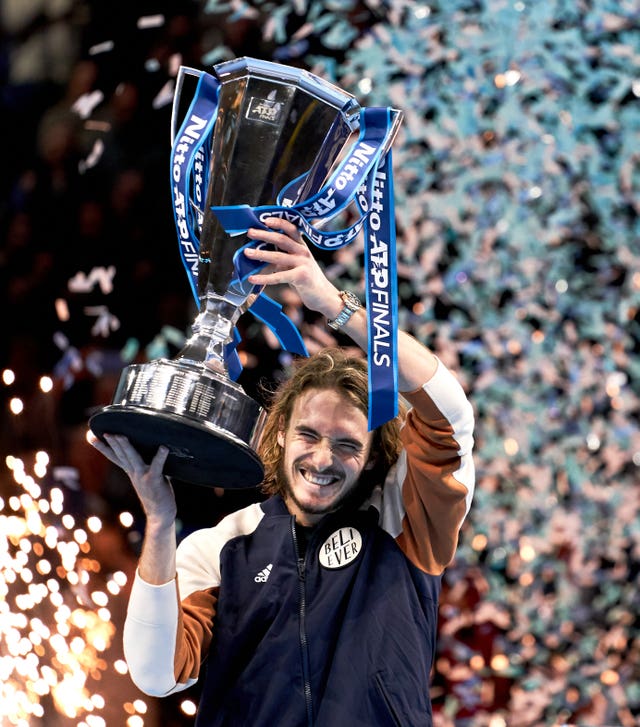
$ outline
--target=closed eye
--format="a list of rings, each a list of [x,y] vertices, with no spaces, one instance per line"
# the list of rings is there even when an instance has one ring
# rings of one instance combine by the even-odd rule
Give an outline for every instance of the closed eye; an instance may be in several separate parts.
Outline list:
[[[363,448],[359,442],[350,440],[338,440],[335,446],[344,452],[353,453],[355,454],[361,452]]]
[[[297,435],[302,439],[306,441],[316,441],[319,439],[319,435],[315,431],[299,428],[297,428],[296,431]]]
[[[345,454],[352,455],[358,454],[363,451],[364,447],[360,441],[353,439],[340,439],[331,442],[331,447],[334,451],[337,450]],[[321,435],[317,432],[313,430],[297,427],[296,430],[296,435],[302,440],[309,443],[314,443],[322,439]]]

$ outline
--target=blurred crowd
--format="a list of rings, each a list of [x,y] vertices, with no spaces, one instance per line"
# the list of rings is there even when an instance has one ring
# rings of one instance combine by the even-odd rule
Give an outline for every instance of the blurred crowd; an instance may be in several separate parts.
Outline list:
[[[405,123],[394,148],[402,326],[430,345],[460,377],[476,409],[478,492],[456,560],[445,576],[439,653],[434,669],[433,696],[438,726],[630,725],[640,720],[640,482],[639,369],[640,335],[640,158],[640,67],[638,6],[602,0],[586,3],[348,1],[338,3],[54,0],[1,0],[0,123],[6,149],[0,186],[0,271],[4,332],[0,345],[0,369],[15,373],[2,384],[2,458],[47,450],[79,514],[98,514],[109,524],[95,550],[107,560],[115,539],[133,567],[140,519],[129,486],[84,441],[90,412],[109,402],[124,364],[176,354],[196,313],[178,251],[169,197],[170,120],[173,83],[179,65],[199,67],[244,54],[304,66],[351,90],[365,105],[394,105],[405,110]],[[258,322],[242,319],[243,387],[259,400],[262,384],[286,375],[289,357]],[[178,493],[185,534],[255,496],[196,488]],[[362,283],[362,246],[358,242],[329,257],[318,253],[336,280],[356,290]],[[296,300],[283,291],[281,300],[300,324],[310,348],[334,342],[327,329],[297,309]],[[136,525],[124,534],[116,517],[125,509],[134,513]],[[190,722],[167,702],[162,724]],[[7,497],[12,485],[2,473],[0,495]],[[17,397],[24,405],[19,415],[10,406]],[[42,376],[51,377],[52,390],[43,389]]]

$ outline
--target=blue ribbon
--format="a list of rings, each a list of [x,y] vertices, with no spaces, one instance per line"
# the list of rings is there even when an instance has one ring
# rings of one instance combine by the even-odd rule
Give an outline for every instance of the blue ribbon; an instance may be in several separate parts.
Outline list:
[[[369,430],[374,429],[398,414],[397,356],[397,294],[394,202],[390,151],[384,152],[392,127],[391,110],[386,108],[362,109],[359,138],[323,188],[308,198],[292,205],[269,205],[252,207],[248,205],[211,207],[228,234],[243,234],[251,227],[267,229],[262,221],[268,217],[279,217],[295,222],[316,247],[328,250],[336,249],[350,243],[364,227],[365,234],[365,256],[367,268],[367,298],[369,374]],[[332,231],[317,229],[312,220],[330,220],[346,208],[354,199],[360,212],[360,218],[348,228]],[[243,253],[247,247],[257,247],[266,244],[250,242],[238,251],[235,257],[236,276],[240,284],[265,265],[248,260]],[[278,195],[278,200],[293,196],[303,185],[306,174],[288,184]]]
[[[373,430],[398,414],[398,379],[397,346],[398,315],[397,304],[397,267],[396,263],[394,198],[393,193],[392,159],[390,150],[379,168],[371,174],[367,182],[371,189],[372,202],[369,207],[365,225],[365,259],[367,263],[367,276],[366,299],[368,323],[369,396],[369,428]],[[361,200],[361,204],[368,204],[366,200]]]
[[[171,177],[174,220],[177,230],[181,256],[196,303],[200,303],[197,290],[199,241],[196,231],[199,226],[198,216],[200,212],[192,206],[192,191],[205,190],[208,171],[208,166],[204,166],[203,155],[198,153],[210,139],[217,114],[218,104],[219,82],[212,75],[201,73],[194,97],[183,122],[173,141],[171,155]],[[192,176],[196,162],[203,165],[202,171],[197,170],[197,177]]]

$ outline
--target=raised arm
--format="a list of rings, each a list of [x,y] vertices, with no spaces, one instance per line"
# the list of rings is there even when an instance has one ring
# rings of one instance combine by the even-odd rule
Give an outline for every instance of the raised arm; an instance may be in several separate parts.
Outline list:
[[[404,449],[393,474],[394,481],[386,483],[383,519],[386,528],[396,539],[400,547],[414,564],[428,573],[439,575],[453,557],[457,544],[459,530],[470,506],[475,480],[472,456],[473,438],[473,411],[458,380],[427,348],[405,332],[398,332],[398,385],[412,407],[402,433]],[[250,258],[270,263],[265,271],[249,279],[256,284],[289,284],[297,291],[304,305],[332,320],[339,314],[344,304],[336,287],[327,279],[294,225],[278,219],[267,220],[270,231],[252,230],[249,235],[255,239],[273,243],[277,249],[246,252]],[[363,349],[367,350],[368,333],[366,312],[359,308],[340,329]]]
[[[162,472],[169,450],[162,445],[150,464],[145,463],[125,436],[105,434],[106,444],[90,433],[89,442],[109,460],[123,469],[129,477],[140,500],[146,518],[145,531],[141,556],[138,565],[138,573],[145,582],[154,585],[162,585],[174,579],[176,574],[176,531],[175,527],[176,511],[176,503],[172,487]]]
[[[196,681],[201,657],[199,643],[207,645],[210,639],[209,614],[213,613],[215,598],[212,593],[207,600],[209,606],[203,619],[204,626],[193,618],[186,628],[178,603],[178,589],[176,561],[176,503],[172,487],[162,472],[169,450],[162,445],[149,465],[145,463],[125,436],[106,434],[104,443],[91,434],[89,442],[112,462],[122,468],[129,477],[140,499],[146,518],[145,533],[136,576],[132,586],[123,635],[123,647],[132,680],[145,693],[155,696],[163,696],[188,687]],[[189,628],[190,636],[184,634]]]
[[[250,277],[250,282],[260,285],[279,284],[285,283],[291,285],[298,293],[304,305],[330,319],[334,319],[344,306],[339,290],[327,279],[295,225],[279,218],[271,218],[265,222],[272,229],[268,231],[253,229],[248,232],[253,239],[274,243],[278,250],[246,250],[247,257],[270,264],[270,269]],[[424,346],[404,331],[398,333],[398,384],[400,392],[411,392],[421,387],[434,376],[438,365],[436,357]],[[365,351],[368,338],[366,312],[362,309],[355,312],[340,329]]]

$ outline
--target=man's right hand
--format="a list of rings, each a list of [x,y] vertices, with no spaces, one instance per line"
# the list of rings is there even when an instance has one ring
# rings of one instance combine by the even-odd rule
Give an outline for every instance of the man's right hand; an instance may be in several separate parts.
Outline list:
[[[168,447],[160,446],[150,464],[146,464],[140,455],[124,435],[104,434],[104,443],[90,432],[88,438],[89,443],[113,463],[122,468],[129,477],[140,500],[146,517],[145,534],[138,569],[139,576],[149,584],[162,585],[174,579],[176,574],[176,520],[177,510],[175,496],[170,482],[162,473],[169,451]]]
[[[109,460],[122,469],[129,477],[140,500],[148,522],[157,527],[170,526],[175,520],[177,511],[174,493],[170,483],[162,473],[169,451],[167,447],[161,445],[150,464],[146,464],[140,455],[124,435],[104,434],[105,443],[89,431],[88,442]]]

